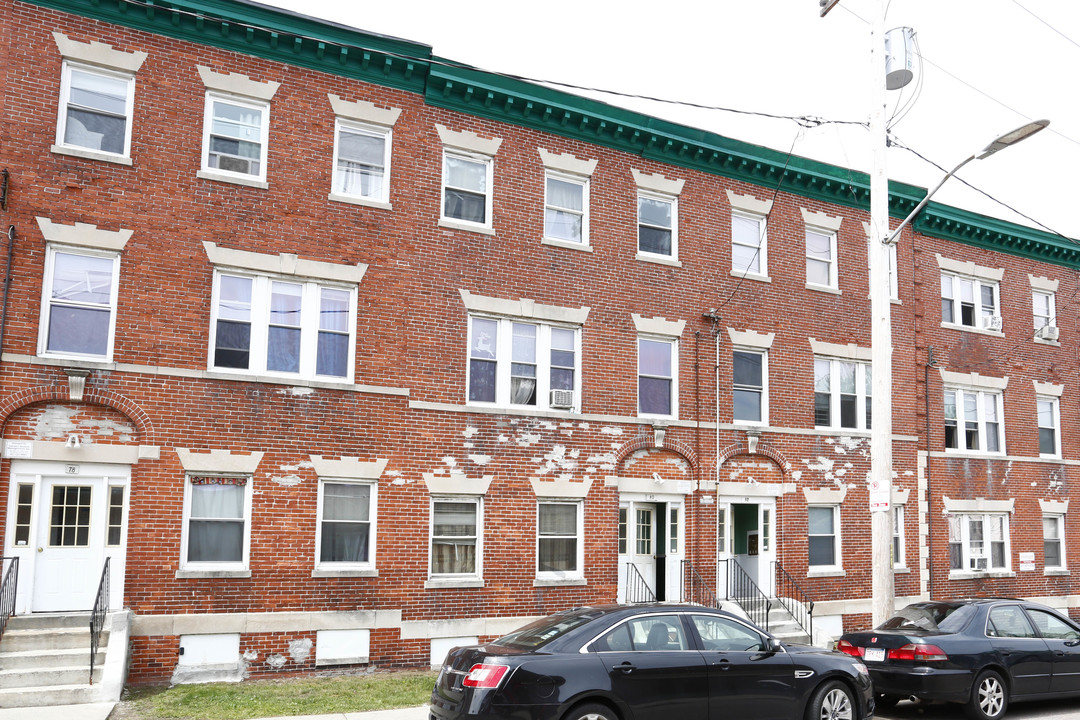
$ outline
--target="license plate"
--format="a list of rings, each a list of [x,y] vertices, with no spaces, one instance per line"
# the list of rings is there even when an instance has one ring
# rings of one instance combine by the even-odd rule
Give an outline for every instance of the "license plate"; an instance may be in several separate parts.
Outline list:
[[[866,648],[864,652],[863,659],[870,662],[883,662],[885,659],[885,649],[881,648]]]

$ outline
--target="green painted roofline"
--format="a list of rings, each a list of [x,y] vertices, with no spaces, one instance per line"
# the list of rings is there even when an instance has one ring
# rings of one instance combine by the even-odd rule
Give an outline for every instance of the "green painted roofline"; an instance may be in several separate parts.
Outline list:
[[[841,206],[869,211],[869,179],[868,174],[747,143],[537,84],[471,68],[433,56],[428,45],[385,36],[243,0],[16,0],[153,33],[419,94],[429,104],[607,147],[678,167],[708,173]],[[945,205],[929,202],[912,225],[920,233],[1060,265],[1080,268],[1080,245],[1068,238]],[[890,180],[889,212],[894,217],[905,218],[927,193],[927,189]]]

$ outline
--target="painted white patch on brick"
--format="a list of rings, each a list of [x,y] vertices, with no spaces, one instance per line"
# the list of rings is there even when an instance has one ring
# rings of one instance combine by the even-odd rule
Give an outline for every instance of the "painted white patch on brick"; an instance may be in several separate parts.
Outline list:
[[[275,654],[267,657],[265,664],[274,669],[281,669],[287,662],[287,658],[281,654]]]
[[[293,661],[299,664],[304,663],[310,656],[313,644],[311,638],[304,638],[290,641],[289,646],[289,654]]]
[[[290,388],[279,390],[277,394],[297,396],[306,396],[314,394],[314,389],[309,387],[290,387]]]
[[[517,436],[516,443],[519,447],[525,447],[537,444],[541,441],[541,437],[538,433],[522,432]]]
[[[609,426],[605,426],[599,431],[603,434],[616,435],[614,436],[622,435],[624,431],[621,427]]]
[[[509,442],[509,438],[506,434],[502,434],[497,437],[497,441],[501,443],[504,443]]]
[[[468,455],[468,459],[474,463],[480,465],[486,465],[491,462],[491,456],[487,455],[473,454]]]
[[[242,656],[243,660],[250,662],[255,662],[258,658],[258,652],[252,649],[244,652]]]
[[[800,481],[802,477],[802,471],[794,471],[790,473],[792,478],[795,483]]]
[[[444,464],[451,468],[456,467],[457,463],[456,459],[451,456],[443,456],[442,460]]]
[[[284,486],[294,486],[299,484],[302,480],[301,476],[294,474],[281,476],[272,476],[271,479],[274,483]]]
[[[580,457],[581,451],[580,449],[572,449],[568,454],[571,458],[576,458]]]
[[[479,428],[470,426],[465,428],[462,434],[465,438],[470,438],[476,435],[480,432]]]
[[[613,469],[615,465],[615,453],[606,453],[599,455],[594,455],[587,458],[587,463],[595,463],[599,465],[601,470],[605,470],[605,471]]]

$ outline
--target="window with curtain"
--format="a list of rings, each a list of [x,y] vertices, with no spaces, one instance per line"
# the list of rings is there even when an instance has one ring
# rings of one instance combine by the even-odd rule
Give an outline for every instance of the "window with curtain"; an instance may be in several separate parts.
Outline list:
[[[207,97],[204,142],[204,170],[264,180],[266,172],[267,134],[269,105],[208,93]]]
[[[514,406],[528,406],[540,408],[563,408],[575,406],[579,362],[578,329],[518,321],[511,318],[474,317],[469,322],[469,361],[468,398],[470,402]],[[567,405],[552,391],[569,391],[571,403]]]
[[[545,502],[538,503],[538,526],[537,569],[538,575],[558,577],[579,576],[582,572],[580,555],[581,549],[580,502]]]
[[[129,151],[134,85],[134,77],[128,74],[105,71],[99,68],[86,67],[65,62],[63,68],[58,145],[80,148],[123,156],[127,156]]]
[[[246,564],[246,550],[248,539],[247,516],[247,503],[250,484],[247,477],[204,477],[188,476],[188,506],[186,510],[187,530],[185,563],[189,565],[207,563],[238,566]]]
[[[479,517],[480,499],[456,500],[435,500],[432,504],[431,557],[431,576],[457,575],[462,576],[480,576],[478,547],[480,536]]]
[[[266,277],[219,272],[215,274],[215,301],[212,321],[214,342],[211,358],[212,369],[291,375],[312,379],[347,380],[352,375],[351,360],[355,339],[356,287],[335,286],[317,282],[284,281]]]
[[[732,212],[732,271],[738,274],[767,275],[766,238],[766,219],[761,216]]]
[[[334,565],[364,567],[373,566],[373,539],[375,488],[374,483],[366,483],[325,480],[320,482],[318,556],[320,565]]]
[[[332,181],[333,191],[343,195],[383,202],[389,200],[388,181],[391,133],[389,129],[373,127],[348,122],[338,119],[336,126],[336,135],[333,176]]]
[[[831,288],[837,288],[836,234],[807,228],[805,232],[806,244],[806,262],[807,284]]]
[[[462,154],[444,150],[443,179],[443,218],[475,224],[490,227],[492,158],[483,156]]]
[[[588,179],[548,172],[545,181],[545,237],[549,239],[586,244],[588,240],[586,228],[587,222]]]
[[[1033,319],[1034,329],[1038,330],[1044,327],[1056,325],[1055,294],[1050,292],[1034,291],[1032,293]]]
[[[119,265],[119,256],[115,254],[80,252],[59,249],[49,246],[46,261],[43,351],[52,354],[105,358],[111,357],[117,297],[116,287]]]
[[[674,415],[675,391],[674,393],[677,346],[675,341],[644,338],[638,338],[638,410],[640,415],[651,415],[670,416]]]

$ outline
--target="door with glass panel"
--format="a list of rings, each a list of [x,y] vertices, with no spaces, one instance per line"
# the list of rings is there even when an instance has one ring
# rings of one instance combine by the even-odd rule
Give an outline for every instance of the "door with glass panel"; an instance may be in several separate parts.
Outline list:
[[[33,610],[41,612],[92,610],[103,562],[107,519],[107,496],[104,478],[43,477],[39,487],[39,509],[33,587]]]
[[[619,506],[619,566],[620,570],[619,601],[624,602],[642,601],[648,595],[655,596],[657,588],[656,578],[657,566],[656,558],[657,552],[657,505],[653,503],[631,502]]]

